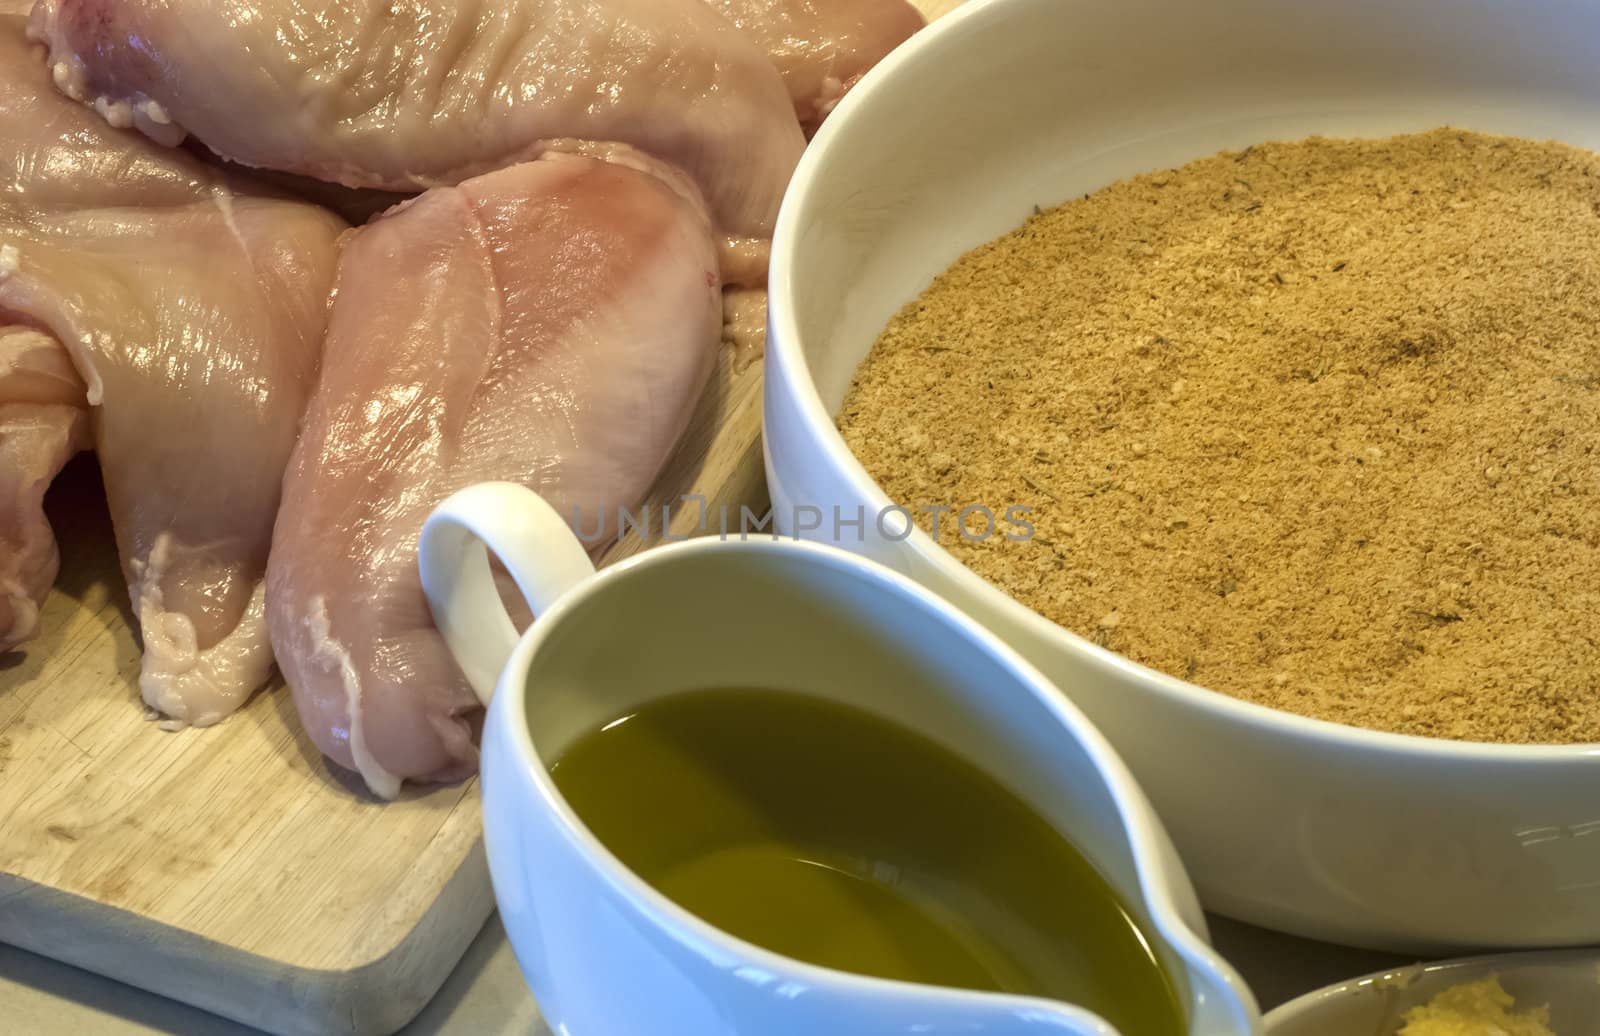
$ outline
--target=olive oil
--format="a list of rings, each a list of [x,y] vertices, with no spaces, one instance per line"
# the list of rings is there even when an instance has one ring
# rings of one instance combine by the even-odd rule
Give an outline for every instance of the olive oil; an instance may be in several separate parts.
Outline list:
[[[1054,998],[1093,1009],[1129,1036],[1179,1036],[1185,1029],[1174,988],[1116,894],[1090,863],[1046,821],[991,776],[933,741],[864,711],[798,693],[718,688],[667,696],[580,738],[551,768],[556,784],[584,823],[620,860],[667,897],[723,931],[794,959],[860,974],[929,984]]]

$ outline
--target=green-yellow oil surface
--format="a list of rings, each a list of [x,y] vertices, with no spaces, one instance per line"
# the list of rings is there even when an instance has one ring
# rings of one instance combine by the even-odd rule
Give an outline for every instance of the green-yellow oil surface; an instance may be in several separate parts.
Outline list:
[[[1041,816],[989,775],[931,740],[864,711],[798,693],[718,688],[667,696],[578,739],[551,768],[557,785],[584,823],[618,858],[666,896],[720,929],[788,957],[850,972],[929,984],[1048,997],[1097,1011],[1127,1036],[1179,1036],[1185,1029],[1174,988],[1116,894],[1090,863]]]

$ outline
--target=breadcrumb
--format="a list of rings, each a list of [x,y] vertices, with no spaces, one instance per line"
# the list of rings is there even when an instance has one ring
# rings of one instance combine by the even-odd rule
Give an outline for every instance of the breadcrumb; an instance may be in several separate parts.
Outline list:
[[[1502,986],[1497,976],[1491,976],[1480,981],[1452,987],[1436,995],[1426,1004],[1407,1011],[1397,1036],[1556,1036],[1548,1027],[1549,1012],[1547,1007],[1541,1006],[1520,1013],[1514,1011],[1515,1000]]]
[[[1185,680],[1279,709],[1375,729],[1481,742],[1600,743],[1600,243],[1600,156],[1567,146],[1444,129],[1382,140],[1320,140],[1266,144],[1131,179],[1034,216],[1015,231],[964,256],[892,320],[859,372],[839,418],[843,434],[871,474],[931,532],[926,504],[1032,507],[1029,540],[939,538],[957,558],[1040,613],[1105,647]]]

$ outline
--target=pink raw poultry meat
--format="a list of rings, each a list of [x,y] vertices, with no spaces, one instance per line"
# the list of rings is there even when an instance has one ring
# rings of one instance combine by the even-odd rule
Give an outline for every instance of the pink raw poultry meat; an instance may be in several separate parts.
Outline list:
[[[926,24],[921,14],[905,0],[705,0],[765,50],[787,85],[800,123],[809,137],[850,87],[888,53]]]
[[[474,771],[477,755],[469,720],[478,705],[432,622],[417,570],[417,536],[430,509],[456,489],[484,480],[511,480],[534,488],[591,535],[597,517],[637,504],[669,456],[706,382],[718,340],[720,301],[714,237],[692,184],[638,154],[614,148],[611,161],[558,154],[429,192],[356,232],[343,249],[322,377],[289,468],[270,563],[268,601],[273,644],[309,733],[328,757],[360,773],[375,793],[392,798],[405,778],[455,779]]]
[[[140,685],[146,702],[176,720],[203,726],[221,719],[267,679],[273,662],[265,627],[263,577],[282,474],[317,369],[341,221],[313,206],[250,193],[191,157],[117,129],[55,92],[41,54],[24,40],[23,19],[0,15],[0,323],[38,327],[65,348],[80,380],[82,397],[88,408],[126,578],[145,649]]]
[[[118,124],[134,125],[170,144],[189,132],[226,159],[361,187],[412,190],[447,184],[553,150],[569,150],[590,141],[627,143],[686,170],[700,187],[722,232],[745,240],[769,238],[781,199],[804,144],[783,83],[763,51],[698,0],[261,0],[40,0],[30,25],[37,38],[48,41],[56,83]],[[744,272],[759,279],[764,264]]]
[[[0,652],[31,638],[37,631],[38,607],[56,577],[60,557],[43,506],[44,492],[66,461],[89,444],[89,426],[83,386],[66,352],[55,339],[32,328],[0,325]]]

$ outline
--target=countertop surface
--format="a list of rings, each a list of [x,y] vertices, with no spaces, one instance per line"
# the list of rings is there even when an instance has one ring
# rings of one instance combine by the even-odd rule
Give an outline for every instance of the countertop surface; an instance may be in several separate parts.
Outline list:
[[[181,1034],[185,1036],[257,1036],[255,1031],[163,998],[0,944],[0,1028],[9,1036],[50,1036],[57,1033],[102,1036],[148,1036],[152,1034]],[[522,980],[498,918],[491,918],[439,995],[403,1033],[407,1036],[551,1036]],[[1411,960],[1296,939],[1218,918],[1211,918],[1213,941],[1251,983],[1264,1009],[1322,985]]]

